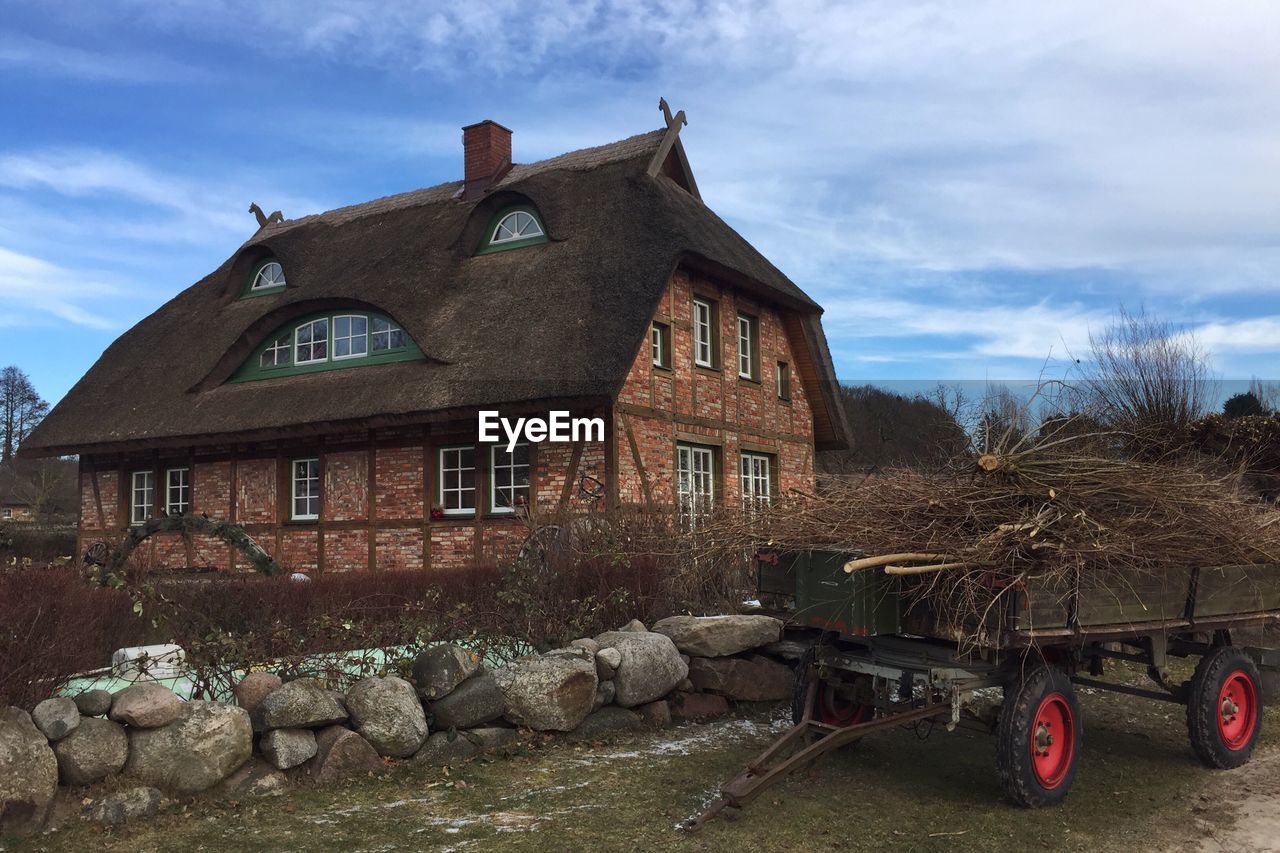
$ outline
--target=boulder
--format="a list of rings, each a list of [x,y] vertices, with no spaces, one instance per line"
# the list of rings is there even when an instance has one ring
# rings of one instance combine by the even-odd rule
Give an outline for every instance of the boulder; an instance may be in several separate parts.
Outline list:
[[[453,644],[441,644],[429,648],[417,655],[412,664],[412,676],[419,695],[426,700],[440,699],[451,692],[476,672],[482,662],[480,656],[472,651]]]
[[[285,774],[259,758],[253,757],[216,787],[215,792],[224,799],[239,800],[251,797],[257,798],[283,795],[288,787],[288,780]]]
[[[569,644],[570,647],[583,648],[593,655],[600,649],[598,645],[593,639],[587,638],[574,639]]]
[[[262,671],[248,673],[236,686],[233,690],[236,703],[251,714],[271,692],[282,686],[282,679],[276,674]]]
[[[670,637],[681,652],[698,657],[721,657],[735,654],[779,641],[782,637],[783,623],[776,618],[758,615],[725,615],[708,617],[676,616],[663,619],[654,624],[653,631]]]
[[[323,785],[378,773],[384,769],[384,764],[373,746],[357,733],[340,725],[332,725],[316,733],[317,755],[303,766],[307,775],[313,782]]]
[[[792,695],[794,674],[790,667],[758,654],[744,658],[694,658],[690,667],[689,677],[697,691],[715,693],[738,701],[776,701],[788,698]]]
[[[598,678],[603,681],[610,680],[615,676],[617,670],[621,663],[621,652],[616,648],[609,647],[598,650],[595,655],[595,662],[597,669]]]
[[[594,663],[594,654],[585,648],[580,646],[570,646],[549,651],[542,656],[547,657],[567,657],[586,661]]]
[[[495,672],[494,677],[504,696],[507,708],[506,718],[517,724],[541,731],[569,731],[577,727],[592,709],[598,683],[594,664],[576,657],[560,656],[542,656],[522,659]]]
[[[429,736],[423,746],[412,758],[413,763],[431,766],[444,766],[458,763],[478,755],[481,750],[479,746],[459,732],[437,731]]]
[[[783,639],[779,641],[768,644],[762,648],[763,652],[773,657],[791,661],[798,661],[813,645],[813,640]]]
[[[618,630],[621,632],[627,632],[644,633],[648,630],[642,622],[637,619],[633,619]],[[595,638],[598,643],[600,638]]]
[[[634,707],[663,697],[688,675],[688,669],[673,642],[663,634],[620,631],[603,634],[595,638],[603,649],[614,649],[619,652],[619,661],[613,681],[616,689],[615,702],[622,707]]]
[[[111,720],[137,728],[157,728],[171,724],[178,719],[183,703],[171,690],[155,682],[135,683],[114,694],[109,716]]]
[[[102,797],[93,804],[90,813],[90,820],[108,826],[115,826],[135,819],[151,817],[158,813],[163,799],[162,793],[154,787],[137,787]]]
[[[317,746],[315,734],[309,729],[273,729],[262,736],[258,747],[266,761],[277,769],[284,770],[301,764],[317,754]]]
[[[595,698],[592,709],[593,712],[604,706],[613,702],[616,695],[616,689],[612,681],[601,681],[598,685]]]
[[[647,724],[656,727],[664,727],[670,725],[672,721],[672,716],[669,704],[666,700],[659,700],[643,705],[636,709]]]
[[[74,731],[81,721],[79,709],[73,699],[66,697],[54,697],[43,701],[36,705],[31,714],[33,722],[49,741],[57,741]]]
[[[205,790],[219,783],[248,760],[252,753],[252,729],[248,713],[236,706],[204,701],[192,701],[183,704],[179,718],[167,726],[150,729],[130,729],[129,734],[129,755],[124,773],[150,785],[178,793],[193,793]]]
[[[38,830],[47,816],[57,788],[58,770],[56,758],[46,738],[35,725],[27,713],[17,707],[0,708],[0,835],[29,833]]]
[[[64,785],[85,785],[97,782],[121,771],[128,757],[129,743],[125,730],[120,724],[94,717],[86,717],[70,734],[53,745],[61,780]]]
[[[431,703],[432,726],[437,729],[469,728],[502,718],[506,711],[506,699],[492,673],[481,671],[466,681],[442,699]]]
[[[422,704],[412,684],[398,676],[366,678],[355,684],[347,693],[347,705],[352,725],[383,757],[408,758],[420,748],[428,735],[428,725]]]
[[[470,730],[463,733],[466,738],[476,745],[483,751],[490,751],[511,746],[518,741],[518,733],[515,729],[499,727],[483,727]]]
[[[579,726],[569,734],[572,740],[588,740],[597,739],[619,731],[639,729],[643,724],[643,718],[634,711],[616,706],[607,706],[587,716]]]
[[[724,715],[729,711],[728,701],[725,697],[713,694],[676,692],[668,703],[671,716],[676,719],[688,719],[697,720]]]
[[[82,716],[91,717],[101,717],[109,713],[113,698],[110,692],[104,689],[92,689],[78,694],[73,700]]]
[[[276,728],[319,728],[343,722],[348,718],[347,712],[332,694],[313,678],[301,678],[284,684],[268,694],[255,709],[254,716],[255,727],[263,731]]]

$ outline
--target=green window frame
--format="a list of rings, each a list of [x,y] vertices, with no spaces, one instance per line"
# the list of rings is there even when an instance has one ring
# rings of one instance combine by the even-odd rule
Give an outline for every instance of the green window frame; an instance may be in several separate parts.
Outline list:
[[[275,256],[267,256],[254,265],[244,284],[242,292],[242,298],[256,297],[275,294],[284,290],[287,285],[286,276],[281,262]]]
[[[354,311],[347,309],[305,315],[277,328],[260,343],[232,377],[231,381],[240,382],[360,366],[423,359],[423,353],[396,321],[381,313]]]
[[[541,217],[532,206],[521,205],[503,208],[491,219],[484,233],[480,247],[475,254],[480,255],[537,245],[549,242]],[[526,227],[528,219],[532,220],[532,224],[535,234]]]

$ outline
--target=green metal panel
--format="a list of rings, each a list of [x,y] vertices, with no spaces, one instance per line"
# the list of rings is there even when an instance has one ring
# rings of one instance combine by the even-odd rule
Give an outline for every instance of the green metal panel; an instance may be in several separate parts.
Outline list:
[[[1249,613],[1280,609],[1280,565],[1225,566],[1201,569],[1197,578],[1194,616],[1198,618]]]
[[[1024,580],[1020,607],[1014,612],[1012,620],[1014,629],[1022,631],[1071,627],[1071,617],[1074,612],[1076,626],[1083,628],[1180,619],[1185,612],[1191,577],[1190,569],[1169,568],[1156,575],[1145,576],[1103,577],[1086,574],[1078,579],[1056,575],[1051,577],[1031,575]]]
[[[772,551],[762,551],[756,556],[757,572],[757,592],[763,595],[778,595],[794,597],[796,593],[796,571],[797,559],[805,555]]]
[[[816,550],[799,555],[795,562],[796,588],[796,618],[801,624],[857,636],[870,636],[899,633],[901,629],[901,604],[898,579],[887,575],[881,569],[867,569],[845,574],[843,564],[857,556],[848,552]]]

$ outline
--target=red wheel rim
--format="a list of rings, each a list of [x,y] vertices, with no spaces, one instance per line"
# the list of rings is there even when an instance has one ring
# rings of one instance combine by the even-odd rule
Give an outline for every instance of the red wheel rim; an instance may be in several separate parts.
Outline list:
[[[1240,750],[1248,744],[1255,730],[1257,722],[1257,688],[1252,678],[1245,671],[1237,670],[1230,673],[1224,681],[1218,698],[1217,709],[1218,730],[1225,746],[1232,750]]]
[[[1033,719],[1030,742],[1032,766],[1037,782],[1045,789],[1053,789],[1062,784],[1073,763],[1075,747],[1075,730],[1073,713],[1069,702],[1063,694],[1055,692],[1045,697],[1037,708]]]
[[[844,698],[837,687],[824,681],[820,686],[815,699],[814,716],[821,722],[828,725],[842,727],[864,722],[871,717],[873,709],[868,705]]]

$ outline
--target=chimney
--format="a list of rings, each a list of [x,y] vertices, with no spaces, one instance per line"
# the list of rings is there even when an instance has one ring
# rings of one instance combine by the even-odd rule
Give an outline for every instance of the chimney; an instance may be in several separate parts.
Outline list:
[[[512,131],[489,119],[463,128],[464,166],[464,185],[463,200],[469,200],[481,196],[487,188],[498,181],[511,168],[511,145]]]

